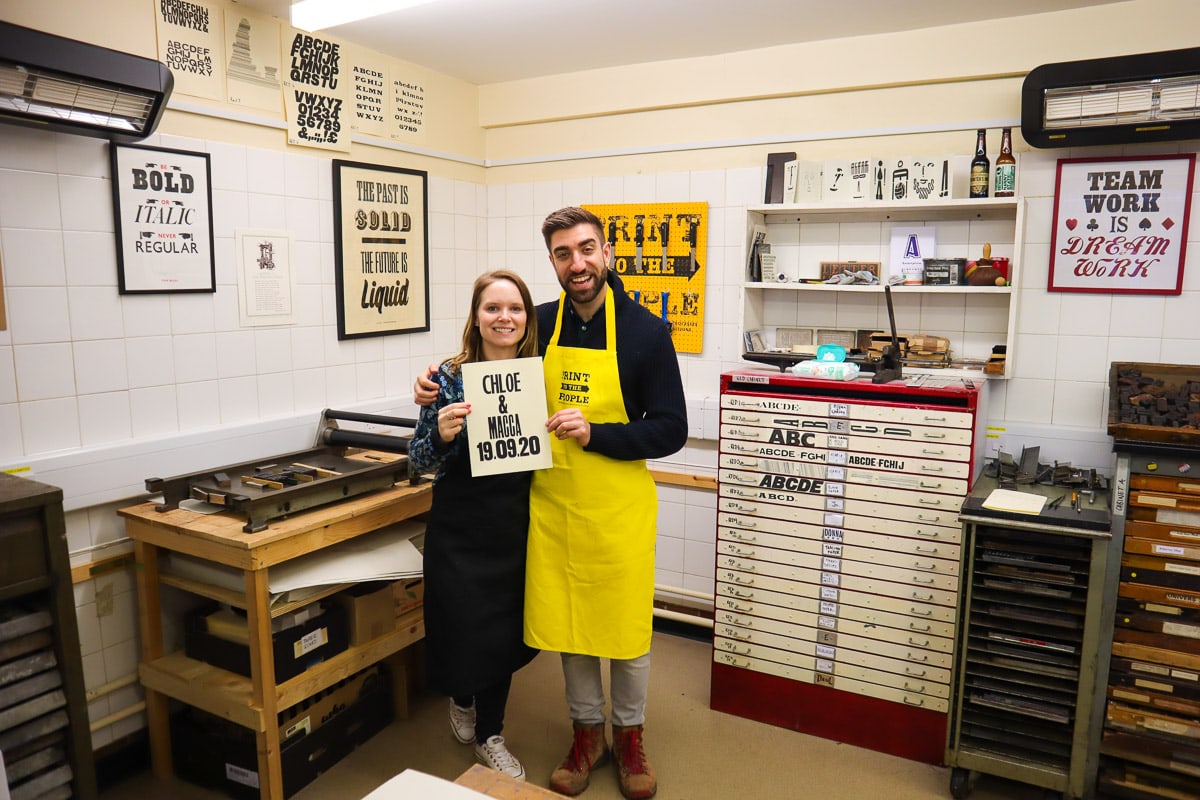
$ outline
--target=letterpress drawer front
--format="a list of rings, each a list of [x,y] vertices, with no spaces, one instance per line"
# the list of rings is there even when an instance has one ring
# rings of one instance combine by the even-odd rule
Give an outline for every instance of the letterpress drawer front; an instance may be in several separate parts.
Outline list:
[[[836,598],[839,591],[846,590],[916,602],[952,606],[956,604],[958,579],[954,576],[945,576],[901,570],[886,570],[892,579],[876,575],[861,575],[848,571],[840,572],[802,567],[779,565],[726,555],[717,555],[717,579],[749,586],[788,592],[819,592],[818,596],[824,599]]]
[[[959,461],[970,461],[971,449],[968,445],[950,444],[939,441],[914,441],[902,438],[878,438],[868,435],[818,432],[788,428],[770,428],[723,422],[721,426],[721,437],[771,445],[780,445],[804,450],[813,449],[834,449],[882,455],[897,455],[930,459],[943,459]],[[870,425],[871,430],[884,430],[878,426]]]
[[[0,569],[0,586],[7,586],[44,577],[48,571],[44,523],[38,509],[32,509],[24,511],[10,512],[0,516]]]
[[[862,624],[889,628],[908,633],[927,634],[949,638],[954,638],[954,608],[893,600],[887,608],[873,608],[868,605],[872,598],[849,592],[841,592],[840,602],[762,589],[754,589],[718,582],[716,588],[715,608],[719,611],[791,621],[795,621],[794,612],[817,614],[837,620],[851,620]],[[880,605],[881,598],[873,598]]]
[[[906,424],[887,424],[857,421],[846,419],[727,409],[721,412],[721,423],[737,426],[755,426],[770,429],[862,436],[904,441],[942,443],[949,445],[970,445],[973,440],[973,431],[969,428],[934,427]]]
[[[896,658],[949,669],[952,664],[953,639],[949,637],[934,636],[928,633],[881,627],[845,618],[806,612],[780,612],[767,611],[763,617],[719,608],[715,613],[715,619],[723,624],[741,627],[752,641],[765,633],[792,639],[839,645],[847,649]],[[949,672],[945,676],[948,683]]]
[[[903,473],[908,473],[915,476],[932,476],[963,479],[970,476],[970,464],[963,461],[943,461],[936,458],[921,458],[891,454],[886,454],[886,447],[875,453],[859,452],[843,449],[819,449],[790,446],[739,439],[723,438],[720,443],[720,452],[750,459],[760,459],[762,464],[769,460],[780,459],[801,464],[816,464]]]
[[[956,495],[959,503],[967,491],[967,480],[945,476],[946,469],[940,466],[915,474],[899,471],[883,471],[857,467],[798,461],[760,456],[750,453],[721,452],[718,461],[719,468],[759,474],[754,477],[744,476],[727,479],[731,484],[789,491],[793,487],[803,486],[814,480],[829,484],[858,484],[883,488],[907,490],[913,492]],[[928,462],[932,464],[960,467],[969,472],[967,465],[950,462]],[[825,494],[832,495],[841,489],[825,485]],[[722,472],[720,480],[727,480]],[[917,504],[914,496],[912,503]]]
[[[724,394],[721,399],[722,408],[771,412],[780,412],[821,418],[870,420],[888,423],[971,429],[974,425],[973,413],[939,409],[924,409],[883,404],[875,405],[868,404]]]
[[[718,524],[746,529],[773,532],[796,537],[809,537],[822,538],[822,532],[827,529],[845,529],[847,533],[875,533],[887,538],[874,540],[879,544],[863,544],[911,552],[932,552],[932,550],[907,541],[901,541],[893,548],[887,541],[894,536],[928,541],[956,541],[961,537],[953,535],[953,530],[935,524],[898,519],[886,512],[876,515],[847,513],[781,506],[767,506],[722,498],[719,502]],[[957,551],[940,557],[958,558]]]

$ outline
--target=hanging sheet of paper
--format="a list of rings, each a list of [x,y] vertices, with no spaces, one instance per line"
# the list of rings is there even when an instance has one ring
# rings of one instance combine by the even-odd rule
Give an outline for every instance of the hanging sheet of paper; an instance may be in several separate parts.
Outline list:
[[[545,423],[548,418],[542,359],[534,357],[527,358],[467,363],[462,365],[464,396],[472,411],[467,417],[467,427],[472,475],[479,476],[551,468],[553,461]]]

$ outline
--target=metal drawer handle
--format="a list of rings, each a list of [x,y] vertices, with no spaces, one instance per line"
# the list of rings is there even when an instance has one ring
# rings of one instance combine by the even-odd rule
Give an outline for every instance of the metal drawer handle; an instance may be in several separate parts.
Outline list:
[[[925,571],[936,571],[936,563],[932,562],[929,563],[928,566],[924,565],[919,562],[914,562],[913,567],[915,569],[919,569]]]
[[[913,671],[906,667],[905,670],[905,674],[915,677],[922,678],[926,676],[928,670]]]
[[[919,481],[919,487],[927,489],[935,489],[942,488],[943,483],[930,483],[928,484],[923,481]]]
[[[742,641],[749,641],[751,635],[747,634],[742,634],[734,629],[728,628],[724,631],[724,635],[730,638]]]
[[[912,592],[912,599],[924,602],[928,602],[933,601],[934,597],[931,593],[927,596],[922,596],[916,592]]]
[[[933,499],[919,498],[918,501],[920,504],[927,505],[931,505],[938,506],[942,505],[942,499]]]
[[[926,448],[922,448],[920,453],[927,455],[938,455],[943,454],[946,452],[943,448],[933,449]]]
[[[732,574],[727,576],[727,579],[735,583],[745,586],[750,586],[754,585],[753,579],[743,579],[737,575]]]
[[[907,656],[908,660],[920,663],[927,663],[929,659],[928,655],[914,656],[911,652]]]
[[[752,521],[740,521],[739,523],[740,527],[751,529],[756,529],[756,523]]]
[[[725,602],[726,607],[740,613],[752,613],[754,606],[742,606],[733,600],[727,599]]]
[[[916,531],[916,535],[926,538],[939,538],[940,534],[936,531],[927,531],[927,530],[918,528]]]
[[[921,471],[928,473],[942,473],[945,471],[944,467],[938,466],[939,467],[934,467],[923,465],[921,467]]]
[[[748,655],[751,653],[751,649],[747,647],[743,649],[740,649],[735,645],[731,643],[727,643],[727,647],[728,651],[732,653],[742,655]]]
[[[924,706],[924,699],[920,698],[915,702],[910,701],[906,695],[902,701],[906,704],[916,706]]]
[[[736,658],[730,653],[722,653],[722,660],[729,665],[740,668],[747,669],[751,666],[748,660],[743,662]]]
[[[924,684],[916,685],[917,686],[910,685],[908,681],[904,681],[904,687],[903,687],[906,691],[923,692],[925,687]]]
[[[936,547],[927,549],[924,548],[919,545],[915,545],[914,548],[915,552],[927,554],[935,554],[939,552],[939,548]]]
[[[910,630],[918,632],[931,632],[931,626],[929,625],[919,626],[913,623],[909,623]]]
[[[753,543],[756,541],[756,537],[746,535],[734,529],[729,531],[728,538],[734,540],[746,543]]]
[[[733,555],[752,557],[756,556],[755,555],[755,551],[752,549],[745,550],[731,546],[730,550]]]
[[[938,433],[926,432],[921,435],[921,438],[928,439],[938,439],[938,440],[946,438],[946,434]]]
[[[931,609],[920,610],[914,607],[910,607],[909,613],[913,615],[927,617],[932,617],[933,613]]]
[[[918,583],[924,585],[931,585],[935,584],[935,579],[931,578],[927,580],[922,580],[921,576],[917,576],[913,575],[913,583]]]
[[[931,416],[926,416],[922,418],[924,421],[935,422],[943,422],[948,420],[948,418],[944,416],[933,417]]]

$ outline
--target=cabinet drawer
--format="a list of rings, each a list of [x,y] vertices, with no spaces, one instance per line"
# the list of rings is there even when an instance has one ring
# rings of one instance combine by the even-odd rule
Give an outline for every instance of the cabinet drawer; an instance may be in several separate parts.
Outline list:
[[[950,637],[954,637],[955,608],[844,590],[838,591],[836,599],[819,599],[811,594],[811,587],[806,584],[798,584],[807,594],[729,583],[719,580],[716,584],[715,607],[742,613],[765,615],[757,610],[760,604],[776,614],[792,609],[830,615],[893,628]],[[790,584],[789,588],[796,588],[796,584]]]
[[[838,449],[816,449],[726,438],[722,438],[719,448],[721,452],[743,456],[748,458],[773,459],[847,467],[853,467],[923,476],[954,478],[968,478],[970,473],[970,463],[938,460],[934,458],[919,458],[896,454],[850,451]]]
[[[934,524],[959,526],[957,519],[963,500],[963,496],[845,483],[826,484],[824,480],[809,480],[805,485],[798,479],[785,479],[753,472],[730,469],[720,471],[720,496],[782,504],[804,505],[803,498],[815,498],[820,505],[815,507],[824,507],[827,500],[861,501],[887,504],[891,507],[903,506],[921,512],[941,514],[936,518],[916,517],[913,521],[930,522]],[[775,487],[774,483],[790,483],[792,488]],[[911,514],[908,510],[898,513]]]
[[[814,684],[884,700],[945,713],[949,712],[949,699],[928,696],[918,691],[906,691],[820,672],[813,668],[798,667],[787,663],[781,663],[762,657],[757,652],[753,655],[730,652],[714,648],[714,661],[731,666],[777,676],[810,684]]]
[[[844,450],[849,452],[959,461],[970,461],[971,451],[969,446],[948,444],[941,442],[875,438],[851,434],[831,434],[809,431],[759,427],[736,423],[722,423],[720,431],[721,438],[800,448],[826,450]]]
[[[839,591],[843,589],[920,602],[954,606],[957,601],[957,579],[952,577],[917,575],[900,570],[896,570],[902,577],[899,581],[873,576],[864,576],[848,573],[833,573],[816,569],[775,565],[722,555],[717,557],[717,577],[731,583],[769,588],[776,590],[799,592],[803,589],[796,583],[807,584],[807,591],[823,599],[836,600]],[[927,584],[932,579],[939,579],[940,586]],[[915,585],[913,577],[920,577],[922,582]],[[950,583],[951,588],[941,588]]]
[[[0,586],[8,586],[46,576],[48,571],[46,533],[39,508],[25,511],[9,512],[0,517],[0,552],[3,556],[0,560]]]
[[[804,567],[822,572],[822,581],[829,585],[838,585],[824,577],[831,574],[843,574],[926,585],[946,590],[956,590],[958,585],[959,562],[945,559],[909,556],[885,551],[862,548],[842,548],[842,555],[826,555],[731,542],[726,537],[717,546],[717,564],[750,572],[787,577],[778,571],[792,567]]]
[[[791,515],[795,509],[810,509],[873,518],[880,518],[943,527],[948,531],[961,529],[956,512],[927,509],[910,505],[898,505],[805,493],[797,494],[793,500],[772,502],[756,502],[727,490],[739,487],[721,486],[719,508],[729,511],[779,519],[795,519]]]
[[[724,394],[721,398],[722,408],[787,413],[819,417],[877,421],[890,425],[894,423],[953,428],[973,428],[974,417],[970,412],[897,406],[885,403],[877,405],[839,401],[791,399],[787,398]]]
[[[830,465],[761,457],[748,454],[719,454],[720,480],[733,484],[791,491],[804,491],[805,481],[822,481],[824,494],[841,497],[842,487],[832,485],[850,483],[919,492],[957,495],[961,505],[961,497],[967,493],[967,481],[947,477],[872,470],[836,465]],[[744,475],[727,475],[725,470],[758,473],[756,476]]]
[[[883,424],[835,418],[826,418],[728,409],[721,412],[721,422],[736,425],[751,425],[759,427],[876,437],[892,440],[900,440],[943,443],[949,445],[966,445],[969,449],[974,433],[968,428],[939,428],[902,424]]]
[[[841,676],[903,689],[907,685],[910,690],[939,697],[948,697],[951,673],[948,668],[932,667],[920,661],[892,658],[884,654],[875,654],[806,641],[790,640],[786,637],[757,633],[747,640],[742,630],[718,623],[715,630],[714,646],[737,654],[748,655],[766,655],[774,660]]]
[[[748,529],[718,528],[718,536],[732,542],[748,545],[757,544],[785,549],[797,547],[808,552],[821,552],[826,555],[838,555],[837,545],[843,545],[889,551],[923,557],[959,560],[961,547],[956,541],[939,538],[941,529],[930,528],[940,533],[927,536],[923,533],[918,538],[909,538],[881,533],[874,533],[843,529],[794,524],[784,533],[773,533],[761,528]],[[721,523],[727,516],[733,520],[733,515],[721,514]],[[810,549],[814,542],[821,546],[816,550]]]
[[[760,506],[749,510],[737,501],[719,500],[718,524],[754,531],[770,532],[798,538],[810,538],[842,541],[841,536],[832,536],[835,531],[844,533],[846,543],[891,549],[903,552],[925,553],[933,557],[958,558],[957,546],[949,548],[960,536],[954,536],[954,529],[935,525],[897,520],[887,517],[844,514],[835,512],[781,507],[778,515],[759,515]],[[934,542],[944,542],[946,548],[941,555],[934,554]],[[828,530],[829,535],[821,536]]]
[[[887,656],[949,669],[952,664],[951,653],[953,649],[952,639],[928,634],[881,627],[848,619],[805,612],[775,613],[769,611],[759,616],[722,609],[717,609],[715,618],[718,623],[742,628],[752,642],[758,634],[771,634],[865,652],[873,656]],[[734,634],[724,634],[738,639]]]

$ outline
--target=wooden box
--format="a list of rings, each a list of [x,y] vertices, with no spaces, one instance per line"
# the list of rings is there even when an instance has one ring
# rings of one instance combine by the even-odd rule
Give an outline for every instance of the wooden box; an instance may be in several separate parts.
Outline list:
[[[1126,362],[1112,362],[1109,371],[1109,396],[1108,433],[1116,439],[1200,447],[1200,365],[1184,365]]]

